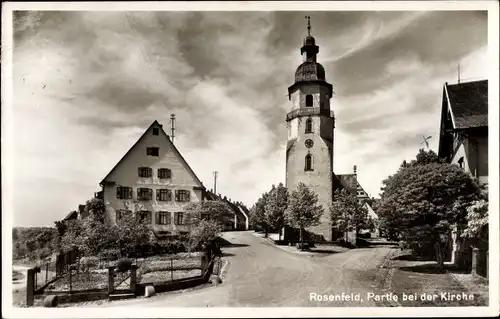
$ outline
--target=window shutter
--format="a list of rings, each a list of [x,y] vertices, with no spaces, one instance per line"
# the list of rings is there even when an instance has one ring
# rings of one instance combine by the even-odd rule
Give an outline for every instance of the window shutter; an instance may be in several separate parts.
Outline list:
[[[117,198],[120,198],[120,188],[118,185],[117,190]]]
[[[141,188],[137,188],[137,199],[140,199],[141,197]]]
[[[152,168],[148,168],[148,177],[152,177],[153,176],[152,172]]]
[[[160,199],[160,192],[161,190],[160,189],[156,189],[156,200],[159,201]]]
[[[128,191],[128,198],[131,199],[133,198],[133,192],[132,188],[129,188]]]
[[[141,177],[142,177],[141,174],[141,167],[139,167],[138,170],[138,176]]]
[[[174,225],[177,225],[178,217],[178,213],[176,212],[174,212]]]
[[[172,212],[168,212],[166,213],[167,215],[167,219],[166,223],[169,224],[171,224],[172,223],[171,218],[172,218],[171,213]]]
[[[168,169],[166,171],[166,178],[171,178],[172,174],[171,175],[171,171],[172,170]]]
[[[152,199],[153,195],[153,190],[152,189],[148,189],[148,198],[151,199]]]

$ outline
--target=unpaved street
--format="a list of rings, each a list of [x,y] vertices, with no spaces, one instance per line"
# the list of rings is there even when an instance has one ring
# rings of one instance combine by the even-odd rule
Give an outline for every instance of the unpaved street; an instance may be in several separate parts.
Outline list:
[[[380,282],[380,265],[391,250],[389,247],[364,248],[356,249],[341,253],[311,257],[300,255],[285,251],[254,235],[250,232],[228,232],[223,236],[235,245],[222,249],[230,261],[224,283],[219,286],[184,292],[164,293],[148,299],[142,298],[107,303],[102,305],[107,307],[126,306],[153,307],[183,307],[187,306],[202,307],[227,306],[265,306],[269,307],[278,306],[298,307],[309,306],[376,306],[374,301],[367,300],[367,293],[377,293],[376,289]],[[339,295],[344,293],[344,301],[321,302],[309,299],[311,293],[322,295],[327,294]],[[360,294],[361,301],[347,301],[346,295],[353,297]]]

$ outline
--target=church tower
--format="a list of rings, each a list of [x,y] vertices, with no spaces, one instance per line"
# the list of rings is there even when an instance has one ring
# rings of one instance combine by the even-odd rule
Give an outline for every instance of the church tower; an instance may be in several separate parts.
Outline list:
[[[333,169],[334,113],[330,109],[330,99],[333,93],[333,86],[326,81],[324,67],[316,61],[319,48],[315,43],[315,38],[311,36],[310,16],[308,20],[308,35],[304,40],[301,49],[303,62],[297,69],[295,73],[295,83],[288,88],[288,95],[291,102],[291,108],[286,117],[288,133],[286,156],[286,185],[289,191],[295,190],[301,181],[317,194],[319,203],[324,207],[324,213],[319,226],[315,226],[308,230],[322,236],[324,240],[331,240],[331,229],[329,217],[329,209],[333,193],[332,187]]]

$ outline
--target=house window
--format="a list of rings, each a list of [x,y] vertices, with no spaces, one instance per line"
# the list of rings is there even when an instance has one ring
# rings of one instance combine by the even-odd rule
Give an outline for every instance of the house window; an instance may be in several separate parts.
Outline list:
[[[152,156],[159,156],[159,148],[157,147],[147,147],[147,155]]]
[[[311,154],[307,154],[305,158],[305,171],[313,171],[313,159]]]
[[[175,225],[184,225],[185,223],[184,217],[184,213],[182,212],[176,212],[175,215]]]
[[[128,215],[131,215],[132,213],[132,211],[130,210],[117,210],[116,213],[116,221],[119,222],[123,218]]]
[[[138,176],[140,177],[147,178],[152,177],[152,168],[146,167],[139,167],[138,170]]]
[[[162,179],[166,179],[171,178],[171,170],[166,168],[159,168],[158,171],[158,178]]]
[[[153,128],[153,135],[159,135],[159,128]]]
[[[124,187],[118,186],[117,189],[117,198],[120,199],[132,199],[132,188],[130,187]]]
[[[152,198],[152,189],[148,188],[138,188],[137,191],[137,199],[140,200],[151,200]]]
[[[464,157],[461,157],[458,161],[459,166],[460,168],[464,168]]]
[[[178,202],[189,202],[190,200],[190,191],[186,190],[176,190],[175,193],[175,201]]]
[[[310,118],[308,118],[305,123],[305,133],[312,133],[312,119]]]
[[[306,95],[306,102],[305,100],[306,107],[312,107],[313,105],[313,96],[311,94],[307,94],[309,95]]]
[[[152,224],[152,215],[150,211],[140,211],[136,213],[137,220],[139,223]]]
[[[171,201],[172,199],[172,194],[171,190],[167,189],[157,189],[156,193],[156,197],[157,201]]]
[[[159,211],[161,212],[157,212],[156,219],[156,223],[159,225],[170,225],[171,223],[171,213],[166,211]]]

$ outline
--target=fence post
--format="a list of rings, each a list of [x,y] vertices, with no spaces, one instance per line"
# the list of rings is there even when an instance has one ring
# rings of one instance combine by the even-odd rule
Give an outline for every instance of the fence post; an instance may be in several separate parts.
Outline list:
[[[486,278],[489,278],[489,250],[487,250],[486,253],[486,257],[485,274]]]
[[[35,293],[34,278],[35,274],[34,269],[28,269],[27,272],[27,290],[26,295],[27,297],[26,302],[28,307],[33,306],[34,302],[34,291]]]
[[[173,258],[171,258],[171,281],[173,281]]]
[[[48,281],[48,275],[49,267],[49,263],[46,264],[46,268],[45,283],[49,282]]]
[[[113,266],[109,266],[108,269],[108,293],[111,294],[114,292],[114,268]]]
[[[137,272],[137,265],[131,265],[130,274],[130,289],[135,295],[136,290],[137,278],[136,276]]]
[[[69,289],[71,293],[72,291],[72,269],[70,266],[69,271]]]
[[[472,265],[471,274],[477,274],[477,269],[479,253],[479,249],[477,248],[473,248],[472,251]]]

